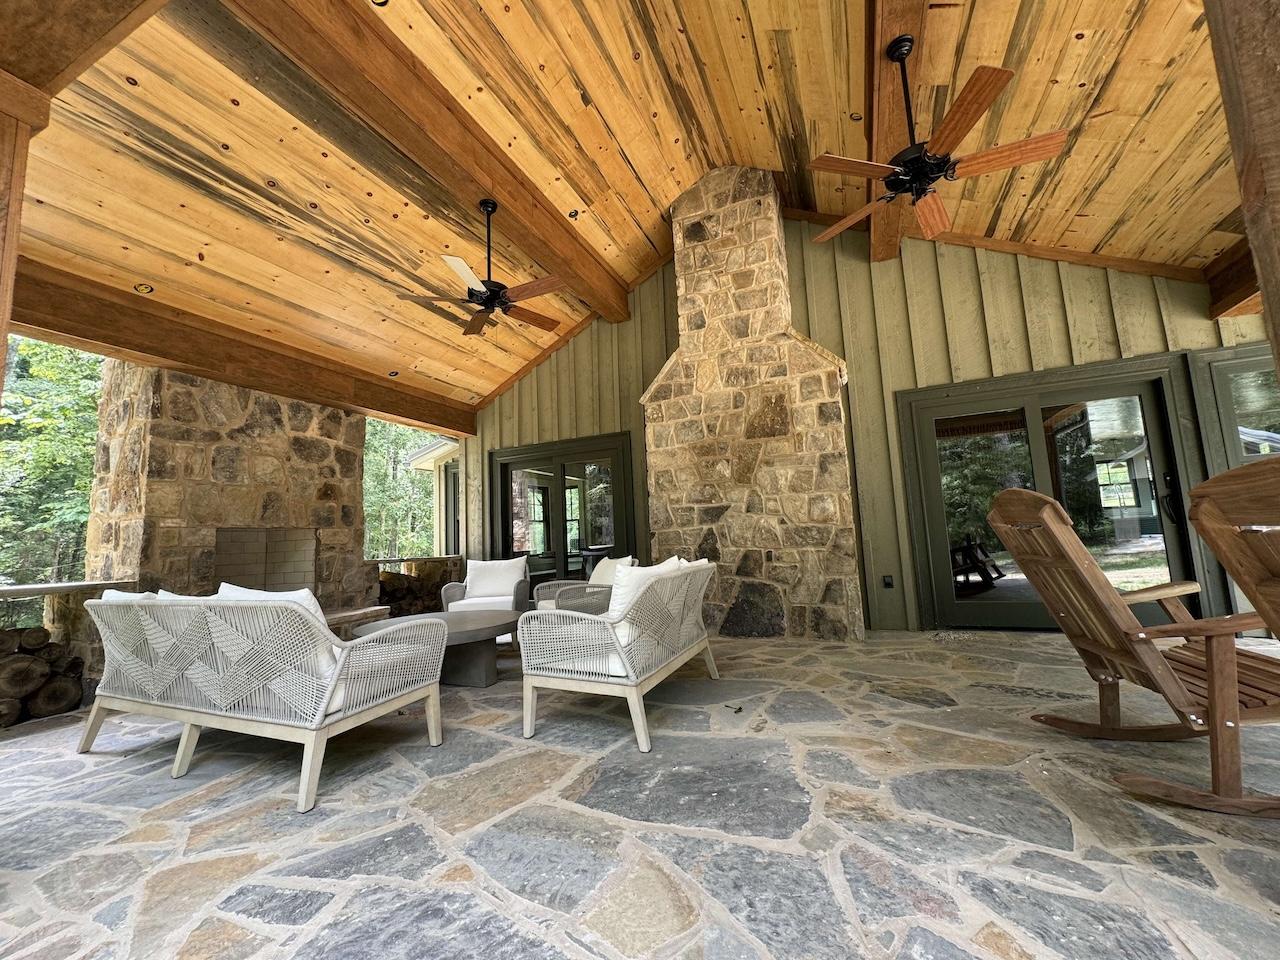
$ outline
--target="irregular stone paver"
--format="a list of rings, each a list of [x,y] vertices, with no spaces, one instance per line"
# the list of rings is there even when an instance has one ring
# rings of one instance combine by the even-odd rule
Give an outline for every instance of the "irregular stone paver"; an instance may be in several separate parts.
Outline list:
[[[1110,881],[1095,870],[1071,860],[1040,851],[1025,851],[1016,857],[1012,863],[1013,867],[1036,873],[1055,881],[1064,881],[1069,885],[1098,892],[1106,888]]]
[[[1040,942],[1074,960],[1108,960],[1123,956],[1127,960],[1164,960],[1175,953],[1168,939],[1137,910],[1108,903],[1048,892],[1032,886],[1007,882],[966,872],[961,875],[961,882],[970,893],[1000,916],[1019,926]]]
[[[929,930],[921,927],[913,927],[908,933],[897,955],[898,960],[979,960],[975,955]]]
[[[418,824],[408,824],[390,831],[350,841],[281,865],[276,872],[281,875],[341,879],[356,875],[401,877],[408,880],[416,879],[446,859],[434,840]]]
[[[430,815],[440,828],[452,833],[460,832],[496,816],[542,791],[569,771],[578,760],[566,754],[544,750],[531,750],[449,777],[430,782],[414,797],[411,806]]]
[[[1280,823],[1150,804],[1125,795],[1110,779],[1119,770],[1149,769],[1188,782],[1206,782],[1205,743],[1133,744],[1077,740],[1027,719],[1047,708],[1092,718],[1093,701],[1046,703],[1062,694],[1092,694],[1087,674],[1062,637],[986,633],[947,639],[893,631],[862,645],[713,639],[724,680],[710,681],[695,664],[648,696],[653,735],[688,752],[638,754],[625,705],[615,700],[549,692],[537,739],[519,738],[519,658],[502,652],[499,683],[488,690],[449,689],[445,697],[445,744],[428,747],[420,706],[350,732],[332,743],[313,812],[296,814],[297,746],[209,731],[189,777],[168,777],[180,725],[125,713],[111,717],[91,755],[74,754],[83,713],[0,730],[0,856],[30,858],[28,868],[0,871],[0,952],[43,960],[109,960],[177,956],[192,960],[306,956],[477,956],[633,956],[647,960],[759,960],[870,955],[882,960],[967,952],[992,960],[1095,956],[1118,922],[1139,929],[1139,947],[1114,954],[1125,959],[1164,949],[1175,960],[1259,960],[1258,945],[1280,942],[1274,860],[1280,860]],[[1010,782],[1072,817],[1080,850],[1047,847],[997,822],[999,834],[959,816],[1006,817]],[[1244,730],[1249,785],[1280,784],[1280,730]],[[893,784],[925,772],[937,777],[928,790],[948,805],[937,813],[900,804]],[[1123,703],[1133,722],[1165,722],[1168,708],[1159,698],[1127,685]],[[873,691],[870,684],[933,689],[969,707],[920,706]],[[995,775],[990,787],[944,796],[941,769]],[[1031,932],[1041,922],[1062,935],[1064,954]],[[965,875],[993,883],[984,900],[967,889]],[[676,821],[674,837],[646,817]]]
[[[903,680],[875,681],[870,684],[870,689],[874,695],[904,704],[934,708],[951,707],[956,705],[956,699],[943,691],[927,685]],[[891,708],[897,705],[889,702]]]
[[[926,882],[910,870],[854,844],[841,853],[841,864],[861,920],[865,924],[874,924],[897,917],[924,916],[936,919],[959,920],[958,906],[950,895]]]
[[[1014,838],[1064,850],[1072,850],[1074,837],[1070,820],[1065,814],[1031,786],[1020,773],[992,770],[942,769],[905,775],[892,780],[891,789],[898,803],[907,809],[924,811],[938,817]]]
[[[586,776],[586,786],[570,798],[585,806],[646,822],[716,829],[729,833],[781,838],[793,835],[809,818],[809,796],[796,779],[789,750],[784,741],[742,738],[705,739],[694,736],[654,736],[651,753],[643,754],[627,743],[608,753]]]
[[[693,927],[698,918],[697,904],[675,879],[652,858],[646,856],[620,869],[621,876],[611,880],[608,891],[584,918],[585,925],[626,957],[638,957],[657,949],[678,935]]]
[[[0,828],[0,870],[28,870],[51,864],[87,847],[95,845],[121,833],[125,821],[107,815],[80,810],[47,807],[23,811]]]
[[[880,781],[864,772],[847,754],[836,751],[810,751],[805,758],[804,770],[810,776],[824,782],[834,782],[871,789],[879,786]]]
[[[721,902],[744,928],[781,957],[805,957],[814,960],[849,960],[862,956],[845,931],[845,919],[835,900],[826,877],[817,860],[763,850],[742,844],[726,843],[673,835],[649,835],[644,838],[699,883],[708,894]]]
[[[490,825],[466,844],[465,853],[498,882],[519,895],[553,909],[570,913],[590,894],[620,861],[616,850],[623,838],[622,831],[597,818],[570,810],[545,806],[525,807]]]
[[[401,888],[375,887],[366,889],[297,951],[296,960],[352,960],[366,957],[381,960],[476,960],[554,960],[566,954],[521,928],[472,893],[456,890],[409,891]]]
[[[237,914],[267,923],[299,926],[311,919],[333,899],[333,894],[321,891],[291,889],[257,884],[250,884],[241,887],[219,904],[219,909],[225,912]]]
[[[779,724],[822,723],[838,723],[845,719],[845,714],[828,699],[820,694],[808,691],[784,691],[775,697],[766,712],[770,719]]]

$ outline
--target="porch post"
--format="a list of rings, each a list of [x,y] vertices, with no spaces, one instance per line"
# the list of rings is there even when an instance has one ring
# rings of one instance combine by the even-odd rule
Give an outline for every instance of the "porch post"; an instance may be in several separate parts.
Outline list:
[[[1244,218],[1262,294],[1265,321],[1274,354],[1280,360],[1280,0],[1205,0],[1205,8],[1241,195]]]
[[[30,123],[5,111],[9,104],[8,98],[0,98],[0,397],[2,397],[7,353],[7,338],[12,310],[21,216],[29,141],[32,131]],[[0,90],[6,90],[12,84],[21,84],[16,79],[0,73]]]

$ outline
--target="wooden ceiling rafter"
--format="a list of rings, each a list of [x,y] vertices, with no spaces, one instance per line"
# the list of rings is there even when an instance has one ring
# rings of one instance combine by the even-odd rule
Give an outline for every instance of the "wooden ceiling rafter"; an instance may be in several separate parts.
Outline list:
[[[425,174],[458,197],[493,197],[505,211],[504,232],[525,250],[539,250],[539,259],[579,297],[605,318],[616,323],[629,318],[625,284],[581,237],[565,215],[554,209],[490,134],[483,130],[420,60],[414,56],[369,5],[355,5],[337,0],[279,0],[270,4],[251,0],[225,0],[238,17],[279,49],[397,148]]]
[[[20,257],[15,285],[13,327],[21,334],[89,349],[107,355],[183,371],[219,381],[364,413],[454,435],[475,433],[475,410],[470,406],[355,369],[177,308],[121,292],[115,288]]]
[[[1259,280],[1248,238],[1243,238],[1205,267],[1204,273],[1210,289],[1210,314],[1215,319],[1220,319],[1262,313],[1262,304]]]

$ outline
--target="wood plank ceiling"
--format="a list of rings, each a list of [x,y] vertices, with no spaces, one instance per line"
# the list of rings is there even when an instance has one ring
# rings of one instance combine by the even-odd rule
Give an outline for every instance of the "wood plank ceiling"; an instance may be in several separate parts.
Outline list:
[[[438,257],[453,252],[483,271],[483,224],[472,197],[452,196],[215,0],[174,0],[55,99],[50,127],[32,142],[21,252],[34,260],[126,290],[148,282],[157,301],[365,371],[468,405],[478,404],[594,316],[591,306],[568,294],[529,304],[561,322],[554,334],[505,320],[481,338],[461,336],[460,315],[399,301],[398,294],[456,295],[458,283]],[[866,182],[807,172],[807,160],[824,151],[868,157],[871,0],[392,0],[374,12],[511,158],[624,284],[634,285],[670,255],[668,205],[708,169],[731,162],[776,170],[786,205],[828,214],[846,213],[865,202]],[[927,5],[923,44],[913,61],[922,134],[980,62],[1018,70],[1012,87],[960,153],[1066,125],[1080,128],[1066,160],[943,187],[958,232],[1199,268],[1240,238],[1238,199],[1202,10],[1186,0],[936,0]],[[547,275],[536,245],[516,244],[498,213],[494,274],[509,284]]]

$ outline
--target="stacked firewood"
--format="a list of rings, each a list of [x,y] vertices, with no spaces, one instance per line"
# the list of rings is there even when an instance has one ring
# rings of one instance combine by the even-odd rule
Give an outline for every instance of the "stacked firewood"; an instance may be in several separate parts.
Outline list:
[[[442,610],[438,585],[417,577],[390,571],[381,571],[380,576],[378,604],[391,606],[390,616],[395,617],[435,612]]]
[[[11,726],[21,720],[51,716],[76,709],[81,705],[83,693],[82,680],[85,666],[83,658],[69,654],[66,644],[51,642],[49,633],[44,627],[0,629],[0,728]]]

